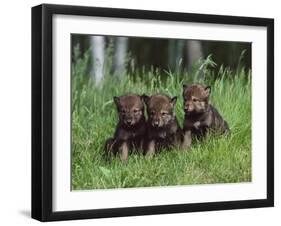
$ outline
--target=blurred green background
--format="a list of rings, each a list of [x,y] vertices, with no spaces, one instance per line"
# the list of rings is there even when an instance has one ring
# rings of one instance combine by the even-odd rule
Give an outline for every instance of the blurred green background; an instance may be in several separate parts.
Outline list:
[[[88,51],[90,58],[88,68],[90,76],[99,83],[107,72],[117,75],[121,75],[129,72],[131,76],[135,76],[135,70],[138,70],[138,75],[157,70],[158,72],[163,74],[163,71],[176,71],[182,73],[191,71],[194,64],[200,59],[205,59],[210,55],[217,66],[212,69],[217,74],[221,66],[229,68],[231,70],[235,70],[242,65],[247,70],[251,69],[251,43],[242,42],[216,41],[190,40],[155,38],[131,37],[99,36],[95,36],[72,34],[72,50],[76,49],[82,56]]]

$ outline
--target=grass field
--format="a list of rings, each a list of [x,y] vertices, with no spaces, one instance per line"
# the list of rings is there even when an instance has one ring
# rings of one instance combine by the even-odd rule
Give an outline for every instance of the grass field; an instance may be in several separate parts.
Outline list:
[[[213,63],[209,58],[198,63],[191,72],[168,72],[162,76],[155,70],[143,73],[141,77],[135,70],[121,79],[112,76],[107,71],[104,82],[99,86],[95,86],[87,74],[87,56],[77,58],[72,65],[72,190],[157,186],[177,185],[244,182],[251,181],[251,75],[241,67],[234,71],[221,67],[218,73],[214,73],[211,67]],[[197,82],[199,77],[198,68],[204,66],[205,78],[199,82],[212,85],[211,102],[228,121],[231,131],[230,137],[218,137],[210,136],[202,142],[194,143],[189,151],[184,153],[178,150],[170,151],[164,151],[151,159],[136,154],[130,155],[127,164],[122,163],[118,158],[114,158],[110,164],[103,159],[103,148],[105,140],[113,135],[117,119],[116,109],[112,97],[132,92],[139,94],[165,93],[172,96],[177,95],[178,99],[176,107],[176,114],[181,124],[183,120],[182,99],[182,84]]]

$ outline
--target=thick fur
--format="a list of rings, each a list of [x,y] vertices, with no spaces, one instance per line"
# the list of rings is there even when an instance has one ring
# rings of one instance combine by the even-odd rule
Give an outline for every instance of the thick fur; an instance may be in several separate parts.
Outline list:
[[[202,85],[198,84],[192,85],[183,85],[183,92],[184,106],[185,116],[183,128],[184,140],[182,145],[184,149],[188,148],[190,146],[192,138],[196,138],[199,139],[206,136],[207,132],[210,131],[214,132],[218,134],[224,134],[229,132],[229,127],[227,122],[223,118],[214,106],[209,103],[209,97],[212,89],[208,86],[206,87]]]
[[[119,119],[117,126],[115,130],[114,137],[107,140],[105,144],[105,152],[107,156],[119,154],[122,161],[127,161],[129,153],[132,149],[141,150],[142,148],[146,125],[146,122],[144,114],[144,103],[141,96],[133,94],[117,97],[114,97],[114,101],[116,105],[118,113]]]
[[[147,109],[148,118],[146,127],[147,129],[145,140],[144,149],[146,155],[151,156],[162,149],[168,149],[179,144],[180,142],[181,130],[178,122],[176,117],[174,113],[174,108],[176,104],[177,97],[171,98],[165,95],[156,95],[150,96],[142,95],[145,102]]]

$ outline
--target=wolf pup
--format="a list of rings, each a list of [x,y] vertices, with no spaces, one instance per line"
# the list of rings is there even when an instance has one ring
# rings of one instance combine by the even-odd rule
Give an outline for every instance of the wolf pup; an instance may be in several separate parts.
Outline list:
[[[209,98],[211,91],[211,86],[205,86],[198,84],[193,85],[183,85],[183,90],[184,108],[185,116],[183,128],[184,138],[182,145],[183,148],[187,148],[190,146],[192,137],[200,138],[206,136],[207,131],[210,130],[220,134],[229,133],[229,128],[227,123],[222,117],[216,109],[216,108],[212,106],[209,102]]]
[[[122,161],[127,161],[129,153],[133,148],[137,149],[141,149],[142,147],[143,138],[145,133],[145,128],[146,124],[144,113],[144,103],[141,96],[132,94],[122,96],[113,98],[117,108],[119,119],[115,132],[114,137],[107,140],[105,145],[105,149],[107,156],[112,154],[116,155],[118,152]]]
[[[181,129],[180,128],[176,117],[173,111],[177,101],[177,97],[171,98],[165,95],[156,95],[150,96],[142,95],[147,108],[148,119],[147,122],[147,129],[144,147],[145,154],[148,156],[154,155],[156,151],[158,151],[163,148],[169,148],[176,145],[180,144]]]

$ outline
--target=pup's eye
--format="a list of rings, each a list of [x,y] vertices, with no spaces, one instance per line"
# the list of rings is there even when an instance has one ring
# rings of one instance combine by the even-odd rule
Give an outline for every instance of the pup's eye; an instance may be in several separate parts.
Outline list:
[[[195,98],[193,98],[192,101],[194,102],[198,102],[199,100]]]
[[[150,112],[150,115],[155,115],[155,112]]]
[[[169,113],[165,112],[160,113],[163,115],[161,116],[165,116]]]
[[[140,111],[138,109],[134,109],[133,111],[134,113],[138,113]]]
[[[121,110],[121,113],[125,114],[123,113],[127,112],[125,110]]]

